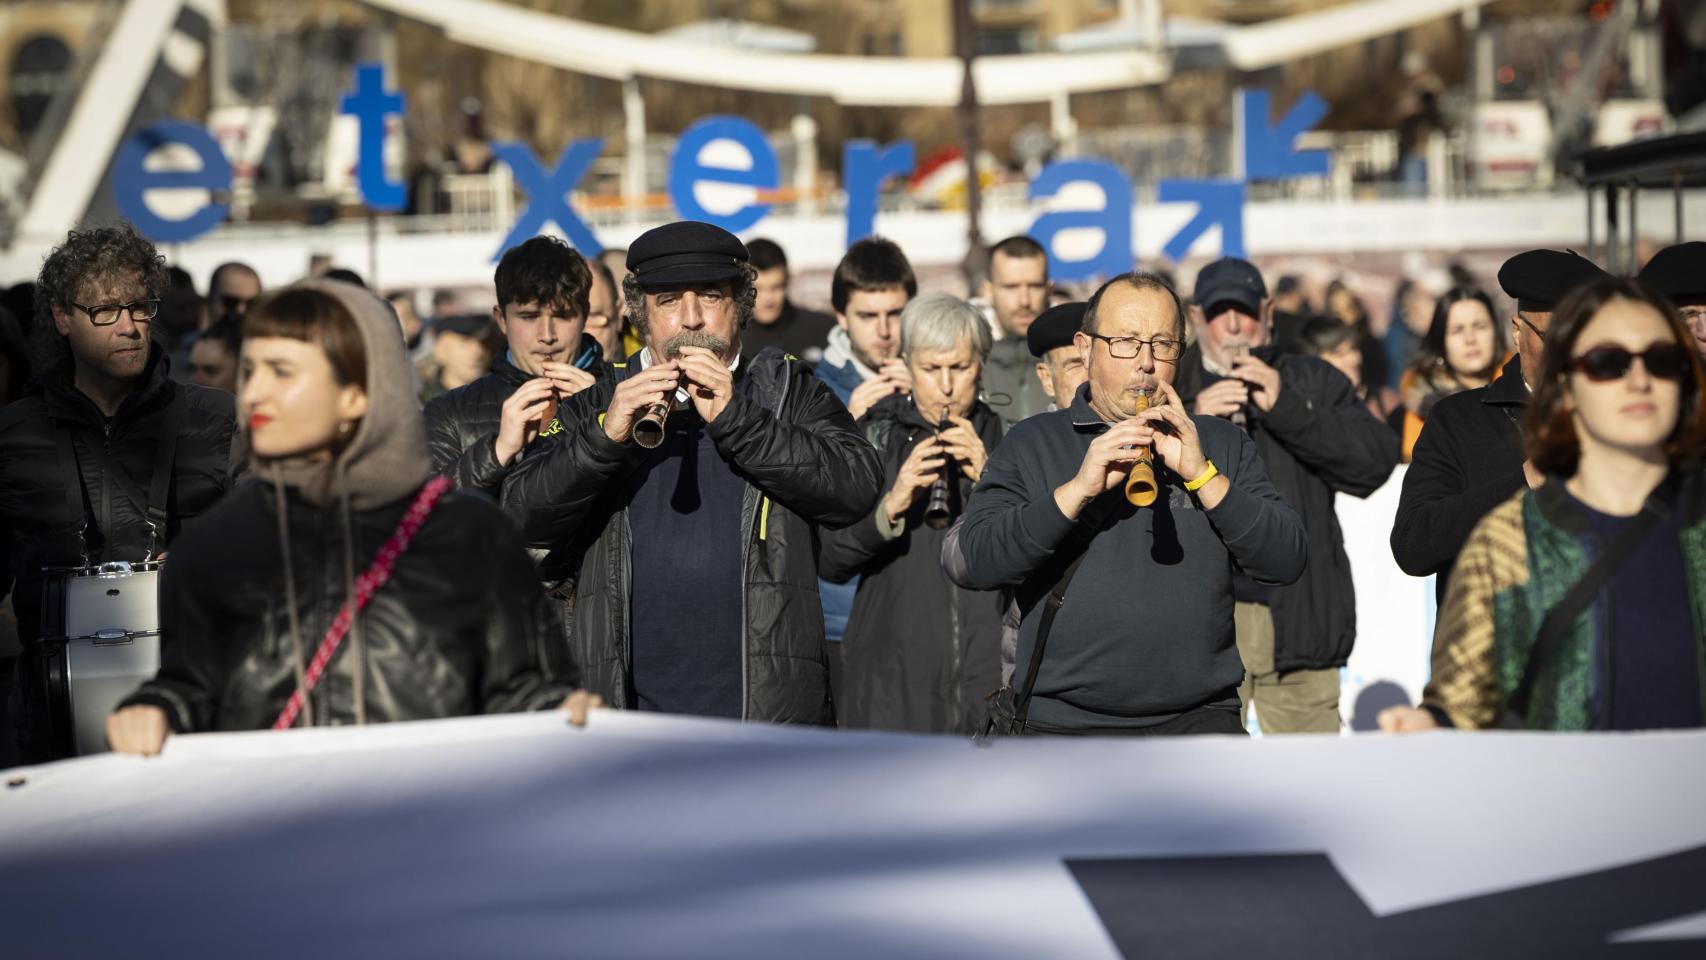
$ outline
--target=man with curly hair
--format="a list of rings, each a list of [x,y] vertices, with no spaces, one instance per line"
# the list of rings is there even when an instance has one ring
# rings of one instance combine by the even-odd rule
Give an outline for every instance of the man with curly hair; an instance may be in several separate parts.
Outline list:
[[[647,344],[634,358],[565,402],[559,415],[564,430],[526,453],[504,482],[504,507],[522,522],[532,546],[566,548],[578,556],[571,652],[582,683],[617,708],[820,725],[832,719],[822,615],[816,588],[816,545],[820,528],[844,526],[869,516],[882,490],[879,458],[832,391],[802,362],[772,347],[741,357],[741,331],[753,313],[755,275],[745,246],[732,234],[706,223],[680,222],[657,228],[638,238],[627,253],[626,310]],[[660,406],[665,409],[661,436],[635,427]]]
[[[169,379],[165,347],[151,327],[168,282],[164,262],[154,246],[127,225],[74,230],[45,260],[36,287],[37,390],[0,412],[0,595],[10,592],[25,647],[15,667],[9,713],[22,761],[48,760],[69,751],[68,716],[49,702],[45,671],[51,651],[41,641],[43,568],[79,566],[108,561],[138,561],[165,550],[186,521],[209,509],[230,487],[235,413],[232,395]],[[170,470],[164,502],[152,503],[156,470]]]

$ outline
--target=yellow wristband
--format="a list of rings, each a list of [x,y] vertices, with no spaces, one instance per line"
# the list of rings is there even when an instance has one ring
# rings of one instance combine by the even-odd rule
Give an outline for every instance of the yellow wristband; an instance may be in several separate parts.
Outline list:
[[[1219,475],[1219,471],[1212,461],[1208,461],[1207,467],[1200,476],[1185,483],[1184,488],[1191,493],[1199,490]]]

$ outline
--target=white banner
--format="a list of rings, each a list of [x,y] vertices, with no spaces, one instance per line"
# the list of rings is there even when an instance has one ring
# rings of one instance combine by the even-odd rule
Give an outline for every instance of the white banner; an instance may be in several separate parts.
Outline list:
[[[157,760],[103,756],[12,772],[0,796],[0,924],[6,957],[667,957],[956,958],[1596,956],[1642,940],[1641,957],[1706,953],[1706,733],[1604,736],[1447,733],[1346,738],[1002,741],[985,750],[958,739],[753,727],[725,722],[600,713],[584,731],[549,713],[337,730],[176,737]]]

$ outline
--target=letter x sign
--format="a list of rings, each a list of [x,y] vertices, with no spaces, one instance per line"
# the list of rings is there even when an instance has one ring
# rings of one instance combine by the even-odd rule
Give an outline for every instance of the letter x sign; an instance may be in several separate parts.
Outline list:
[[[538,234],[547,223],[554,221],[560,226],[570,244],[586,257],[597,256],[602,247],[596,236],[569,204],[568,198],[602,150],[602,138],[573,140],[564,149],[550,174],[543,170],[529,146],[515,142],[493,144],[495,157],[510,167],[517,184],[528,196],[528,204],[493,257],[494,262],[507,250]]]

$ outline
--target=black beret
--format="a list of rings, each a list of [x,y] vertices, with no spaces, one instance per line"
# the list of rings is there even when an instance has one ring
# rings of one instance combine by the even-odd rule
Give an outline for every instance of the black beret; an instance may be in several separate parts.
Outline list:
[[[1032,322],[1026,335],[1029,352],[1036,358],[1042,358],[1051,350],[1072,344],[1076,333],[1081,329],[1087,303],[1082,301],[1062,304],[1047,309]]]
[[[1498,281],[1505,294],[1515,300],[1519,311],[1549,312],[1574,288],[1611,276],[1589,260],[1572,251],[1542,250],[1526,251],[1509,258],[1498,271]]]
[[[469,337],[482,336],[493,323],[490,315],[479,313],[470,314],[456,314],[439,317],[434,322],[434,331],[439,332],[447,332]]]
[[[631,244],[627,253],[626,266],[642,287],[718,281],[740,276],[750,257],[745,245],[732,233],[710,224],[694,221],[678,221],[649,230]]]
[[[1692,241],[1667,247],[1656,253],[1640,272],[1637,279],[1645,286],[1674,300],[1692,302],[1706,297],[1706,242]]]

